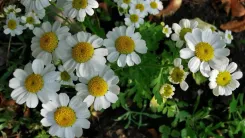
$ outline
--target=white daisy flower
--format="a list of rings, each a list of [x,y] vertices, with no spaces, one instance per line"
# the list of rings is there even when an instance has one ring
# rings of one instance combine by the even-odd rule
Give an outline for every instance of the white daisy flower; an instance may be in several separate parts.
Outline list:
[[[23,26],[19,24],[20,20],[20,18],[16,18],[15,14],[14,13],[10,13],[7,18],[6,23],[7,24],[3,26],[4,30],[5,35],[6,34],[10,34],[12,36],[19,35],[23,33],[24,28]]]
[[[213,89],[213,94],[216,96],[223,95],[227,96],[232,94],[232,90],[233,91],[237,88],[238,88],[240,84],[237,80],[241,78],[242,78],[243,74],[241,71],[236,71],[237,67],[237,64],[233,62],[229,64],[228,65],[228,61],[227,63],[220,66],[217,66],[216,69],[215,69],[211,71],[209,81],[210,81],[209,85],[210,89]]]
[[[136,9],[137,10],[131,10],[130,9],[129,14],[127,14],[124,20],[125,20],[125,24],[128,26],[134,26],[135,28],[139,28],[141,24],[145,23],[144,22],[144,18],[143,20],[144,16],[140,13],[140,11]]]
[[[25,25],[25,27],[30,28],[28,29],[32,30],[34,29],[34,25],[36,25],[41,23],[39,19],[38,18],[35,13],[31,12],[28,13],[24,16],[21,17],[22,24],[23,22]]]
[[[116,0],[118,1],[113,0],[118,4],[118,6],[124,9],[128,9],[130,4],[133,3],[131,2],[135,0]]]
[[[21,0],[21,4],[25,6],[26,10],[26,11],[31,12],[32,10],[36,11],[37,10],[41,10],[49,6],[50,5],[50,1],[48,0]]]
[[[34,28],[33,32],[35,35],[36,36],[32,38],[31,51],[32,49],[32,56],[38,59],[42,59],[44,62],[44,64],[48,64],[51,63],[52,59],[55,57],[61,58],[62,54],[58,49],[60,40],[64,40],[68,36],[70,36],[69,29],[67,26],[61,26],[61,23],[57,21],[52,25],[48,22],[44,22],[39,29],[39,27]]]
[[[226,56],[230,55],[230,50],[226,48],[225,47],[225,43],[221,38],[219,34],[215,32],[212,32],[211,29],[203,30],[197,28],[192,31],[192,33],[187,33],[185,36],[185,40],[187,44],[187,48],[184,48],[180,50],[180,57],[184,59],[188,59],[191,58],[188,63],[188,66],[191,72],[196,73],[199,69],[203,76],[208,77],[209,77],[210,69],[210,65],[213,69],[214,68],[227,62],[228,58]]]
[[[46,66],[44,66],[43,60],[35,59],[31,65],[31,63],[27,64],[24,68],[24,70],[20,69],[16,69],[14,73],[13,72],[14,77],[9,82],[9,87],[14,89],[11,94],[11,96],[18,104],[22,104],[26,102],[26,105],[30,108],[35,108],[38,104],[39,100],[37,99],[40,99],[42,103],[45,103],[56,98],[54,97],[57,96],[56,92],[60,90],[60,85],[59,83],[55,81],[58,75],[58,74],[55,70],[55,69],[54,65],[50,64]]]
[[[163,98],[170,98],[171,99],[174,94],[175,88],[173,85],[169,84],[164,84],[160,89],[160,93]]]
[[[62,56],[61,58],[64,64],[62,65],[67,69],[72,70],[76,70],[76,75],[79,77],[85,77],[91,74],[95,71],[101,70],[101,68],[105,65],[106,61],[105,55],[106,57],[108,54],[108,50],[105,48],[101,48],[101,47],[103,43],[103,39],[95,35],[91,35],[90,33],[83,32],[79,32],[75,35],[67,37],[65,41],[61,41],[59,44],[61,45],[61,49],[60,53]]]
[[[79,79],[81,83],[76,84],[75,88],[78,92],[77,95],[82,97],[87,104],[88,108],[89,107],[93,104],[94,105],[94,109],[97,110],[106,109],[110,107],[111,103],[115,103],[118,99],[118,95],[120,91],[119,85],[118,87],[117,83],[119,82],[119,78],[116,76],[114,74],[113,70],[112,70],[107,66],[106,66],[97,72],[94,72],[87,77],[82,78],[84,77],[79,78]]]
[[[149,7],[146,2],[147,1],[139,0],[132,0],[131,4],[130,5],[130,10],[138,10],[136,9],[140,10],[140,15],[141,13],[143,17],[147,16],[148,14]]]
[[[83,129],[87,129],[90,128],[90,123],[88,120],[89,116],[90,118],[90,113],[87,106],[86,107],[86,103],[82,102],[81,98],[77,96],[75,96],[70,100],[68,95],[64,93],[62,93],[57,96],[57,99],[53,101],[49,101],[48,103],[44,104],[42,104],[43,109],[41,110],[41,114],[44,118],[41,121],[42,125],[46,127],[50,126],[49,133],[49,134],[53,136],[57,136],[63,138],[68,138],[81,137],[83,133]]]
[[[225,33],[225,39],[224,39],[227,44],[231,44],[231,42],[233,39],[232,32],[230,30],[226,30]]]
[[[192,32],[192,30],[198,26],[198,22],[194,20],[193,20],[184,19],[180,20],[179,24],[175,23],[173,23],[172,28],[173,29],[175,33],[174,32],[171,36],[171,39],[174,41],[176,41],[176,47],[180,48],[184,45],[185,41],[185,36],[188,32]]]
[[[124,67],[127,63],[128,66],[133,66],[135,63],[136,65],[141,63],[141,60],[139,56],[136,52],[143,54],[145,54],[147,51],[146,43],[145,41],[141,39],[141,37],[140,33],[136,32],[135,34],[135,28],[132,26],[126,28],[125,26],[119,26],[121,27],[117,27],[107,33],[107,39],[104,40],[104,47],[105,45],[108,50],[109,54],[107,57],[107,60],[112,63],[113,62],[117,61],[117,65],[120,67]]]
[[[30,11],[35,14],[39,19],[43,19],[45,17],[46,13],[45,9],[40,9],[42,10],[38,10],[32,11],[34,10]],[[27,10],[26,12],[28,12]]]
[[[95,0],[66,0],[66,1],[63,8],[64,8],[64,13],[67,17],[71,18],[75,18],[76,17],[78,21],[83,22],[86,16],[87,13],[90,17],[91,16],[94,14],[94,10],[92,10],[99,7],[99,6],[98,2]]]
[[[74,75],[73,70],[66,69],[66,68],[60,65],[58,68],[59,72],[59,75],[57,79],[62,85],[65,85],[74,86],[73,80],[74,81],[76,81],[78,78]]]
[[[159,13],[163,8],[163,5],[161,1],[159,0],[147,0],[147,4],[149,5],[148,12],[151,14],[155,15]]]
[[[170,73],[169,71],[169,76],[168,78],[171,83],[176,84],[180,84],[181,89],[184,91],[186,91],[188,88],[189,87],[185,80],[188,74],[188,72],[186,72],[183,70],[183,66],[181,64],[182,60],[180,58],[176,58],[174,61],[174,65],[175,67],[171,69]]]
[[[8,5],[8,7],[4,7],[4,11],[6,14],[10,14],[11,12],[15,14],[21,12],[21,9],[20,8],[16,8],[16,5]]]
[[[167,25],[163,26],[163,28],[162,33],[165,34],[166,37],[168,38],[172,32],[172,29]]]

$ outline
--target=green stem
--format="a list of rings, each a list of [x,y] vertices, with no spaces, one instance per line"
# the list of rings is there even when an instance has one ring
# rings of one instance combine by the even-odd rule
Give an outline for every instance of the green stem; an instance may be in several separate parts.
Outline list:
[[[10,50],[12,38],[11,34],[10,36],[8,46],[7,56],[6,63],[7,67],[8,66],[8,62]]]
[[[237,110],[236,112],[239,117],[241,121],[242,120],[243,120],[242,116],[241,115]]]

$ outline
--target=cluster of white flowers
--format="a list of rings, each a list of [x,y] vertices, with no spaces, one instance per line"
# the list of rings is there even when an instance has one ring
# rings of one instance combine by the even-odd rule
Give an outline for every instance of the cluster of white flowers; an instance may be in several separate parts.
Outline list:
[[[114,0],[114,2],[116,2],[118,6],[118,7],[124,9],[121,11],[125,12],[125,18],[124,20],[126,25],[129,26],[134,26],[135,28],[139,28],[141,24],[145,23],[144,22],[144,18],[149,14],[157,15],[163,8],[163,5],[161,1],[159,0]],[[123,14],[122,12],[121,15]]]
[[[9,82],[9,87],[13,89],[11,96],[18,104],[22,104],[26,103],[27,107],[32,108],[37,108],[40,99],[42,103],[41,115],[44,117],[40,122],[45,126],[50,126],[49,133],[53,136],[64,137],[68,138],[75,137],[80,137],[82,134],[82,128],[86,129],[90,127],[90,122],[86,119],[90,117],[89,107],[97,111],[108,108],[118,100],[118,95],[120,92],[119,79],[114,72],[106,63],[116,63],[119,67],[132,66],[137,65],[141,63],[141,59],[139,55],[147,52],[146,42],[141,39],[141,34],[135,31],[135,26],[119,26],[108,32],[105,40],[95,35],[82,31],[71,35],[69,27],[63,25],[58,21],[51,23],[47,21],[42,22],[42,19],[45,15],[45,8],[50,5],[53,1],[45,0],[21,0],[21,2],[26,8],[26,14],[20,18],[16,18],[16,14],[20,12],[20,9],[16,9],[14,5],[5,9],[7,17],[4,33],[9,34],[13,36],[21,34],[26,27],[33,31],[34,37],[32,38],[31,45],[32,56],[35,58],[33,62],[25,65],[24,69],[15,69],[14,76]],[[66,0],[64,7],[64,13],[71,18],[76,18],[80,21],[83,21],[86,15],[93,15],[94,12],[92,8],[97,8],[98,4],[96,0]],[[68,95],[59,91],[62,86],[68,86],[73,88],[77,91],[76,96],[70,99]]]
[[[170,28],[162,22],[163,28],[163,33],[167,36],[171,35],[171,39],[176,42],[176,47],[180,48],[180,57],[185,60],[188,60],[188,67],[191,73],[197,73],[199,70],[203,76],[209,78],[210,83],[209,84],[210,89],[213,89],[213,93],[215,96],[224,95],[231,95],[234,90],[239,87],[239,83],[236,79],[240,79],[243,75],[241,71],[237,71],[237,64],[233,62],[229,64],[229,59],[226,57],[230,55],[230,50],[226,46],[226,44],[230,44],[233,39],[231,31],[226,30],[225,33],[220,31],[211,30],[211,28],[202,28],[198,26],[198,22],[194,20],[182,19],[179,24],[175,23],[171,26],[175,33],[171,34],[171,28]],[[186,91],[189,87],[185,80],[189,72],[185,72],[181,63],[181,58],[174,59],[174,65],[175,67],[171,69],[169,77],[169,81],[174,84],[179,84],[182,90]],[[183,48],[183,46],[187,46]]]

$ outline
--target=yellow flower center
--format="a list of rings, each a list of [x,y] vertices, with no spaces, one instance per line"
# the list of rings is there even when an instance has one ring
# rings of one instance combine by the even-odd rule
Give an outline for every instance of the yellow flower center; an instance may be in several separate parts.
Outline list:
[[[191,32],[192,32],[192,29],[190,28],[182,28],[179,35],[181,40],[185,40],[184,37],[186,34],[186,33]]]
[[[32,74],[28,76],[25,81],[25,84],[24,84],[27,91],[32,93],[36,93],[42,89],[44,84],[44,82],[42,76],[38,74]]]
[[[76,117],[75,111],[72,108],[64,106],[62,106],[58,108],[57,109],[54,113],[54,119],[59,126],[64,127],[68,127],[72,126],[75,122],[77,118]]]
[[[228,39],[232,40],[230,39],[232,39],[232,35],[230,34],[228,34]]]
[[[85,9],[86,8],[88,4],[88,0],[73,0],[72,5],[72,7],[78,10],[81,9]]]
[[[185,73],[184,70],[180,69],[179,67],[175,67],[172,71],[172,74],[171,72],[170,76],[174,82],[179,83],[183,81]]]
[[[205,61],[206,61],[206,62],[211,60],[212,58],[213,60],[214,54],[214,50],[212,46],[208,43],[204,42],[201,42],[197,44],[195,48],[195,54],[200,60]]]
[[[10,9],[9,8],[8,13],[14,12],[16,10],[14,9]]]
[[[143,9],[145,9],[143,4],[137,4],[135,7],[135,8],[140,10],[141,12],[145,10]]]
[[[7,26],[8,24],[8,28],[12,30],[16,29],[17,25],[16,21],[12,19],[10,21],[9,19]]]
[[[133,52],[135,47],[135,43],[134,42],[130,37],[126,36],[119,36],[121,37],[117,38],[115,45],[117,51],[122,54],[129,54]]]
[[[94,77],[88,82],[88,89],[89,93],[93,96],[101,96],[105,95],[106,91],[107,93],[108,87],[108,86],[105,80],[102,78],[98,76]]]
[[[32,17],[27,17],[26,20],[27,23],[30,24],[34,24],[34,18]]]
[[[151,2],[150,5],[152,9],[156,9],[158,6],[159,5],[155,2]]]
[[[129,4],[131,1],[132,0],[123,0],[123,3]]]
[[[173,94],[173,90],[171,86],[172,85],[167,84],[165,85],[163,85],[160,91],[160,93],[162,96],[163,97],[167,98],[171,96]]]
[[[55,33],[53,32],[49,32],[44,34],[43,35],[40,39],[40,47],[45,51],[51,53],[57,48],[58,44],[58,39]]]
[[[229,84],[232,78],[230,72],[226,71],[222,72],[220,72],[217,77],[216,79],[216,83],[221,86],[225,86]]]
[[[61,71],[61,78],[64,82],[65,81],[71,80],[69,79],[71,78],[68,72],[67,71],[63,71],[62,73]]]
[[[91,59],[94,53],[94,49],[92,45],[89,43],[85,42],[81,42],[77,44],[75,44],[77,45],[73,47],[72,52],[72,56],[75,61],[79,63],[84,63]]]
[[[138,22],[139,18],[140,17],[136,14],[132,14],[131,16],[130,14],[130,20],[134,23]]]
[[[168,28],[163,28],[163,32],[162,30],[163,33],[168,33]]]

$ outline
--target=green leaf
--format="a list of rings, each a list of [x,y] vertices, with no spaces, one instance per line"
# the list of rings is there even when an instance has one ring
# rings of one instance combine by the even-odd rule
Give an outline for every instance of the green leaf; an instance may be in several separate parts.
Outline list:
[[[171,135],[173,137],[180,137],[180,132],[176,130],[172,130]]]
[[[196,72],[198,73],[193,73],[192,75],[194,79],[195,80],[197,85],[199,85],[207,81],[207,78],[203,76],[200,72]]]
[[[237,110],[237,105],[238,101],[234,98],[234,94],[233,97],[229,107],[230,107],[230,110],[229,110],[232,114],[232,112],[236,112]]]
[[[184,138],[196,138],[196,134],[195,133],[190,127],[187,127],[181,130],[181,137]]]
[[[163,125],[159,127],[159,132],[163,133],[162,134],[162,138],[168,138],[171,132],[171,130],[169,126]]]

